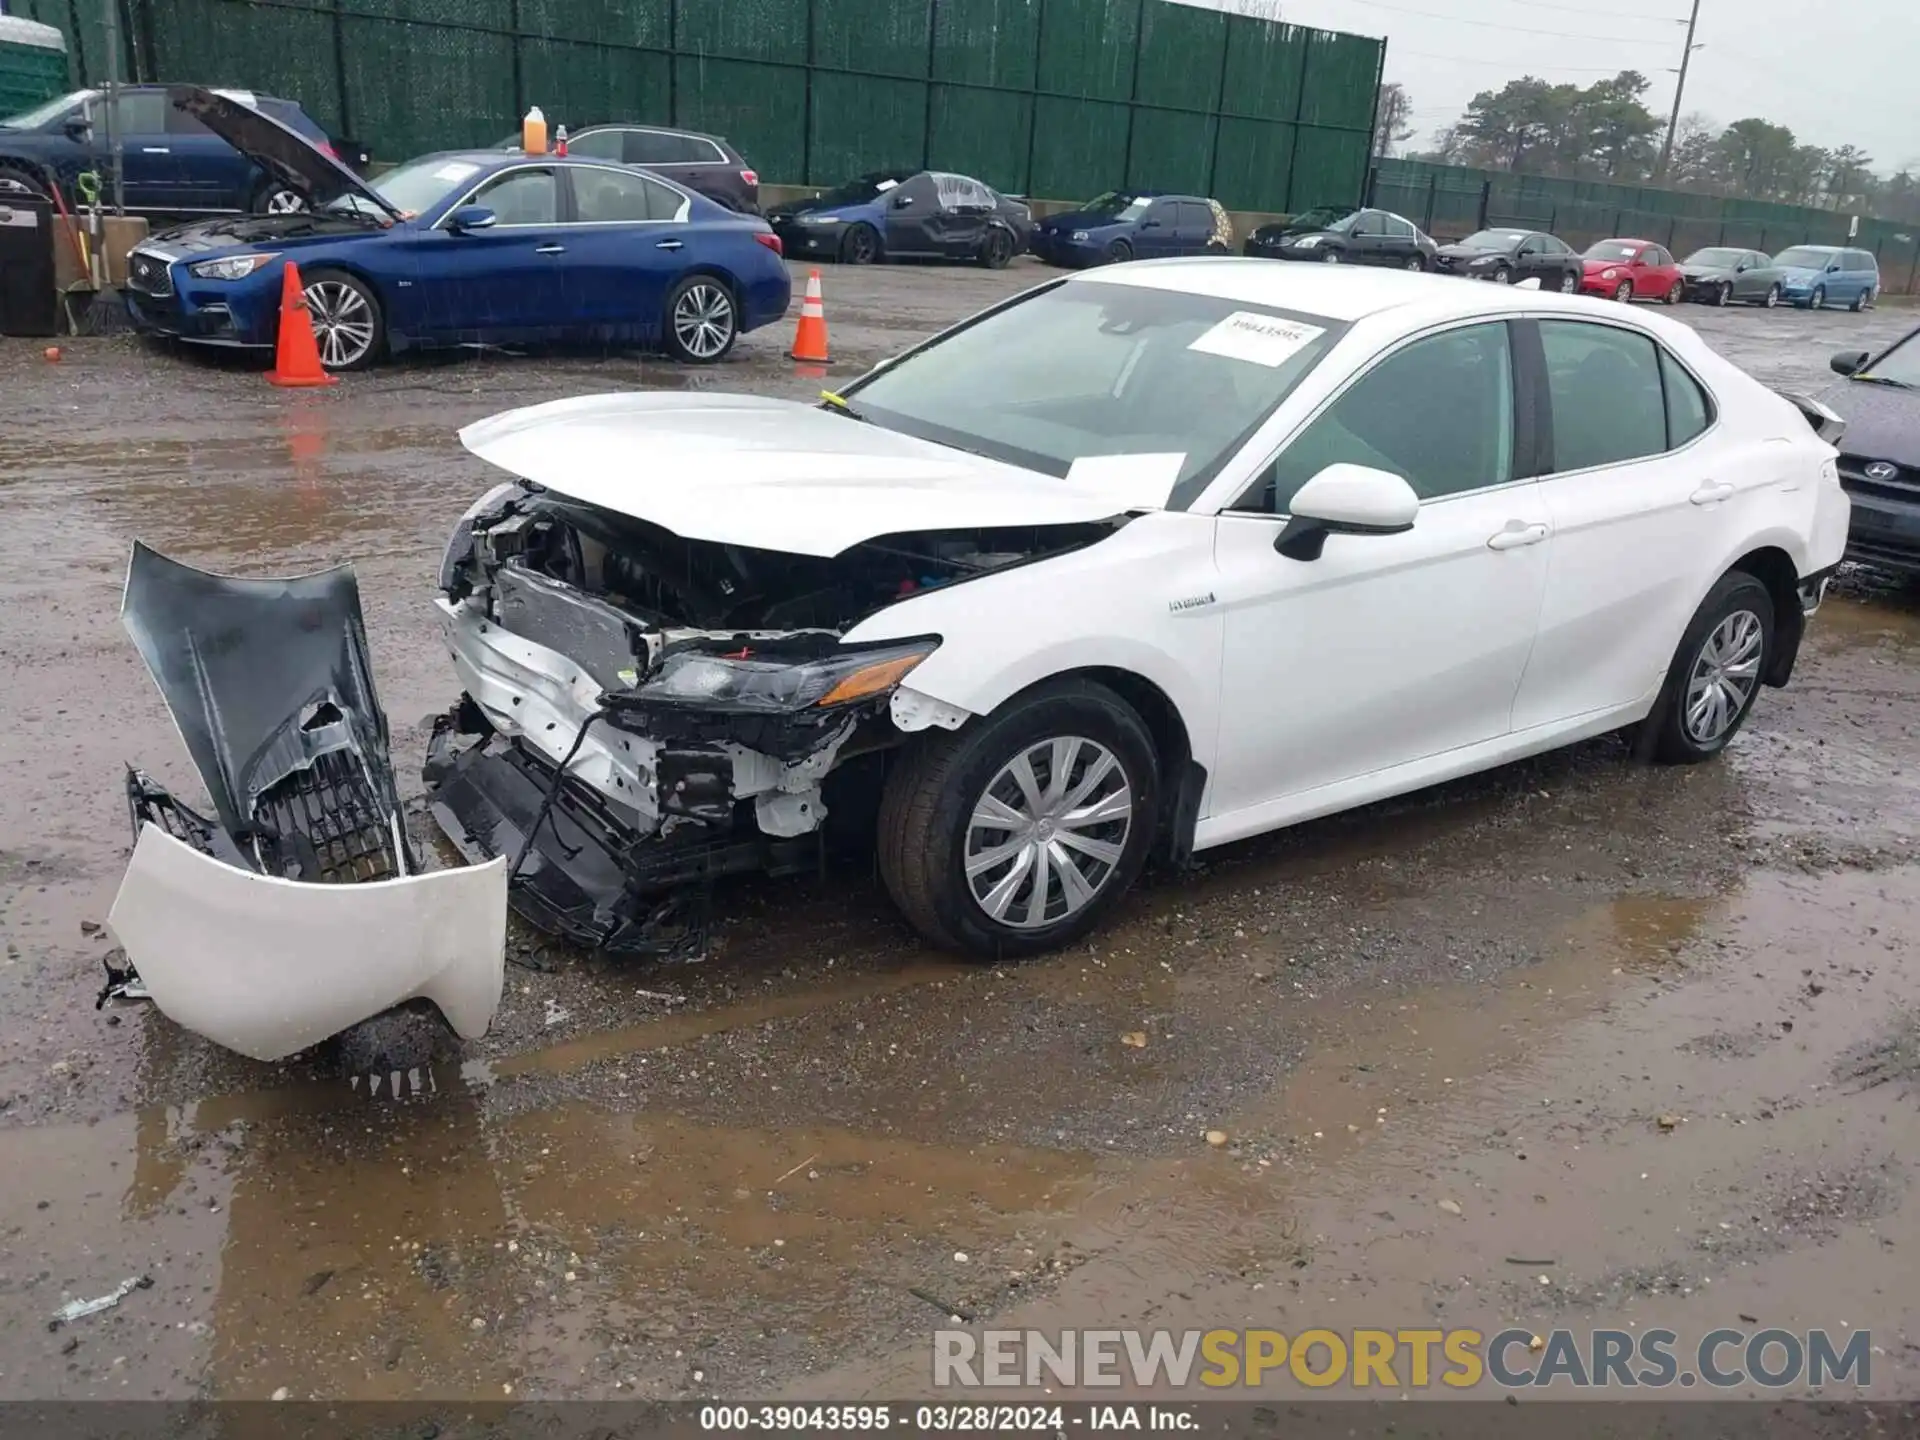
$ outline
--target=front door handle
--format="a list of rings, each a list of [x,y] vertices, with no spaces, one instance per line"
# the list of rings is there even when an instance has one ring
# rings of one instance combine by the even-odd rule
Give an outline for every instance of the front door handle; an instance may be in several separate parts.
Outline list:
[[[564,253],[565,247],[557,243],[549,243],[537,247],[534,253],[542,255],[555,255]]]
[[[1689,498],[1692,504],[1699,506],[1712,505],[1729,498],[1734,494],[1735,487],[1730,483],[1709,481],[1703,484],[1693,492]]]
[[[1535,544],[1545,540],[1549,534],[1549,526],[1543,523],[1524,524],[1514,521],[1487,541],[1488,547],[1497,550],[1507,550]]]
[[[676,239],[670,239],[661,241],[656,243],[656,248],[672,251],[682,248],[683,242]]]

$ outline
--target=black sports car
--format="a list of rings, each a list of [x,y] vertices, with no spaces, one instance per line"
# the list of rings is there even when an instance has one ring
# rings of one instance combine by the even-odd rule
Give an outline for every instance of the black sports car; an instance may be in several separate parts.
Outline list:
[[[1031,211],[1023,201],[1006,197],[974,178],[939,171],[901,170],[869,173],[812,198],[774,207],[766,217],[782,240],[788,258],[824,258],[859,264],[902,258],[927,258],[972,261],[997,269],[1028,249],[1035,228]]]
[[[1245,255],[1326,263],[1368,264],[1415,270],[1429,269],[1438,246],[1406,218],[1383,210],[1342,206],[1312,209],[1281,223],[1259,227],[1243,246]]]
[[[1831,369],[1847,378],[1817,398],[1848,422],[1839,442],[1841,481],[1853,504],[1846,558],[1912,576],[1920,576],[1920,330],[1915,330],[1877,356],[1863,350],[1834,354]]]
[[[1440,247],[1433,261],[1434,271],[1503,283],[1518,283],[1537,278],[1541,288],[1571,294],[1579,291],[1584,268],[1582,258],[1557,237],[1541,232],[1505,228],[1482,230],[1455,244]]]

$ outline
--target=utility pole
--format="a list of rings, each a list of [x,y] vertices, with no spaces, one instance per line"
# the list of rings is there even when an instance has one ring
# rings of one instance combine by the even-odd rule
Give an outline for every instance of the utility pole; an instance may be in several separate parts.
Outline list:
[[[106,102],[106,131],[111,195],[114,214],[124,216],[123,167],[123,138],[120,133],[118,107],[122,56],[119,17],[119,0],[102,0],[103,24],[106,52],[105,86]]]
[[[1679,120],[1691,56],[1695,48],[1694,40],[1700,8],[1701,0],[1693,0],[1690,16],[1687,25],[1685,46],[1679,70],[1672,110],[1657,168],[1656,179],[1664,183],[1667,178]]]

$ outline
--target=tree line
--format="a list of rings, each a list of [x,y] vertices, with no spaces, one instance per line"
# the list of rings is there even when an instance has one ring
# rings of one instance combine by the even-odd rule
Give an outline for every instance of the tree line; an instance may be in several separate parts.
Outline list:
[[[1876,172],[1874,158],[1852,144],[1832,149],[1801,143],[1790,128],[1753,116],[1722,126],[1699,112],[1682,117],[1663,171],[1662,151],[1667,123],[1643,103],[1651,82],[1640,72],[1628,70],[1584,87],[1525,76],[1474,96],[1459,119],[1435,133],[1429,150],[1413,152],[1409,158],[1570,179],[1659,184],[1682,190],[1773,201],[1920,223],[1920,181],[1911,162],[1888,177]],[[1411,97],[1396,81],[1381,87],[1374,154],[1388,157],[1413,136]]]

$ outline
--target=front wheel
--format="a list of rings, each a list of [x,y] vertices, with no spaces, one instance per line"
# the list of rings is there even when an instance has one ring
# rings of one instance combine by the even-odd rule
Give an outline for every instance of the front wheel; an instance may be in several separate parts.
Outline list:
[[[1326,263],[1336,264],[1342,262],[1342,255],[1337,250],[1327,249],[1321,253],[1321,262]]]
[[[1417,254],[1408,258],[1403,267],[1410,272],[1423,272],[1426,268],[1426,263],[1423,257]]]
[[[6,164],[0,164],[0,192],[17,188],[41,200],[51,200],[44,181],[26,169]]]
[[[725,358],[738,338],[738,310],[730,288],[717,277],[702,274],[685,277],[670,291],[666,304],[665,342],[668,353],[674,358],[689,364],[713,364]]]
[[[329,371],[351,371],[365,368],[377,360],[385,344],[384,319],[379,299],[364,281],[343,271],[317,269],[300,277],[321,363]]]
[[[916,737],[887,780],[879,817],[878,860],[885,886],[904,916],[930,942],[989,961],[1035,955],[1072,943],[1099,923],[1134,882],[1154,841],[1161,779],[1152,740],[1138,714],[1114,691],[1082,679],[1047,683],[957,732],[931,731]]]
[[[1663,763],[1696,763],[1712,758],[1725,748],[1746,718],[1757,695],[1773,643],[1775,616],[1770,592],[1760,580],[1741,570],[1725,574],[1703,601],[1680,642],[1658,701],[1645,723],[1652,728],[1650,754]]]
[[[983,241],[979,257],[980,263],[986,268],[994,270],[1004,269],[1013,258],[1013,238],[1004,230],[994,228],[989,230]]]
[[[1631,281],[1623,281],[1616,288],[1612,299],[1619,303],[1629,303],[1633,300],[1634,290]]]
[[[1505,285],[1512,282],[1512,271],[1505,265],[1499,265],[1494,270],[1491,277],[1494,283]]]
[[[1827,299],[1827,294],[1823,286],[1814,288],[1809,301],[1809,307],[1814,310],[1821,310],[1825,308]]]
[[[1105,256],[1107,263],[1119,264],[1128,262],[1134,257],[1131,245],[1125,239],[1115,239],[1106,247]]]
[[[1780,285],[1774,283],[1767,291],[1763,301],[1763,307],[1769,309],[1778,308],[1782,299],[1782,290]]]
[[[879,241],[877,232],[869,224],[858,222],[849,228],[842,240],[839,256],[842,263],[857,265],[872,263],[878,257]]]
[[[1723,282],[1715,291],[1714,305],[1723,308],[1730,304],[1733,296],[1733,285]]]

